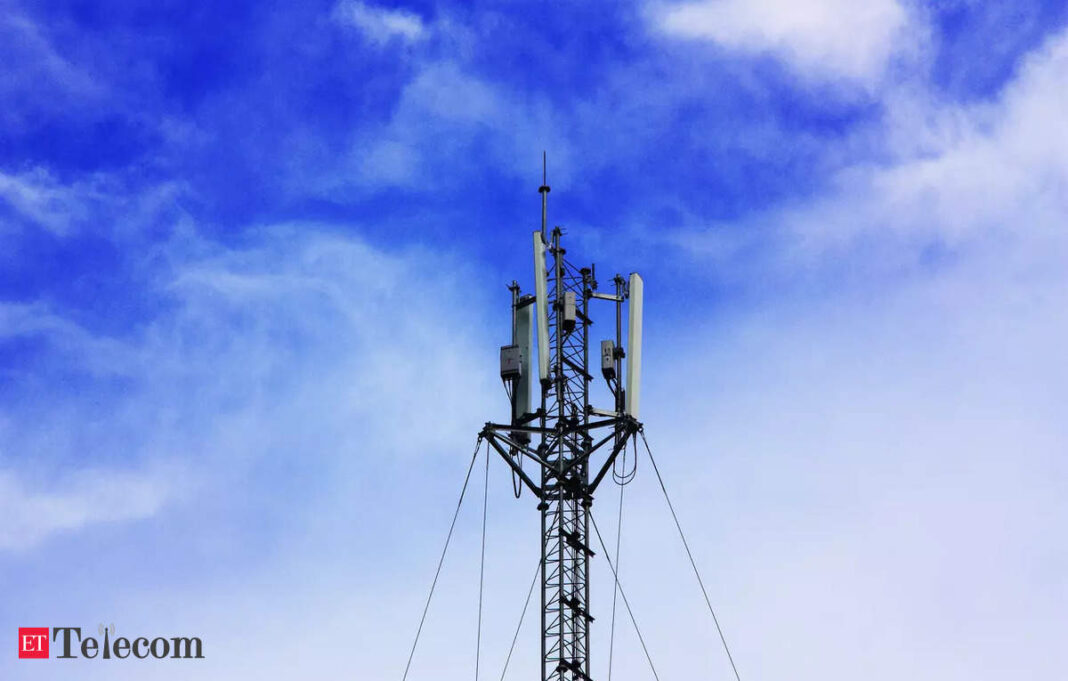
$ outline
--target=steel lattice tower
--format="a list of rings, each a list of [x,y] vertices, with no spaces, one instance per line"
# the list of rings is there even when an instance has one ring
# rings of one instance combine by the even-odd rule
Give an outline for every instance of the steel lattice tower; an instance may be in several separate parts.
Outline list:
[[[541,516],[541,623],[542,681],[590,680],[590,603],[589,562],[591,557],[589,512],[596,489],[641,425],[637,420],[638,384],[640,369],[642,280],[632,273],[629,283],[617,274],[614,294],[598,293],[594,266],[578,268],[566,259],[559,227],[546,236],[546,205],[549,186],[539,188],[542,195],[542,230],[534,233],[536,295],[521,295],[518,284],[512,283],[513,344],[501,348],[501,373],[512,401],[512,418],[508,424],[487,423],[481,434],[502,457],[519,480],[538,497]],[[590,404],[590,385],[594,380],[589,367],[590,302],[596,298],[615,304],[615,340],[602,340],[600,370],[615,400],[611,409],[597,409]],[[630,300],[626,388],[622,380],[623,373],[622,319],[624,302]],[[538,381],[533,381],[531,330],[536,328],[538,339]],[[524,470],[524,461],[534,461],[540,470],[539,483]],[[533,410],[528,390],[536,385],[540,390],[540,406]]]

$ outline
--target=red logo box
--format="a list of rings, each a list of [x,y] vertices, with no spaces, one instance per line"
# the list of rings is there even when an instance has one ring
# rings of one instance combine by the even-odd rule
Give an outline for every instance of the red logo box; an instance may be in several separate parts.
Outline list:
[[[18,658],[40,659],[49,657],[49,628],[45,627],[20,628],[18,631]]]

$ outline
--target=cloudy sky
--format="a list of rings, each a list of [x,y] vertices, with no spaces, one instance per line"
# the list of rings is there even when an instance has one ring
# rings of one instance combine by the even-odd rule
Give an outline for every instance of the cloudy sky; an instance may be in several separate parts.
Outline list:
[[[1053,679],[1068,676],[1068,360],[1068,7],[1061,2],[774,0],[628,3],[112,2],[0,2],[0,635],[2,679],[399,679],[478,429],[508,410],[495,363],[509,332],[508,281],[532,288],[528,233],[538,225],[542,150],[548,153],[551,222],[564,226],[572,260],[597,263],[600,280],[638,269],[647,281],[645,425],[744,680]],[[622,581],[662,679],[732,677],[646,461],[625,493]],[[501,462],[491,460],[483,676],[498,679],[537,558],[537,514],[530,496],[514,500]],[[481,471],[479,466],[409,679],[460,680],[474,676]],[[201,635],[206,661],[17,661],[18,626],[79,626],[92,631],[113,622],[119,635]],[[600,565],[594,587],[594,678],[606,679],[612,578]],[[613,679],[652,679],[629,622],[617,621]],[[536,619],[528,618],[508,678],[537,674]],[[594,505],[602,529],[614,531],[619,491],[612,487]]]

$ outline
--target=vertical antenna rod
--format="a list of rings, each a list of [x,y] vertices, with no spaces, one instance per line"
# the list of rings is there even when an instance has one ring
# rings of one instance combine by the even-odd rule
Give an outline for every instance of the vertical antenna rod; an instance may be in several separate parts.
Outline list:
[[[547,156],[545,151],[543,151],[543,183],[538,190],[542,198],[541,225],[541,234],[543,243],[549,243],[546,232],[547,226],[547,196],[551,189],[547,184]]]

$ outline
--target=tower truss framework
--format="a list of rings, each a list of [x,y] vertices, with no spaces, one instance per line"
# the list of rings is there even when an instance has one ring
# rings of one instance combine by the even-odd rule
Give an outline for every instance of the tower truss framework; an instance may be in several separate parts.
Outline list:
[[[626,413],[622,329],[623,309],[631,291],[627,281],[618,275],[613,279],[614,293],[598,292],[594,266],[578,267],[567,260],[560,227],[545,235],[545,198],[549,188],[543,185],[542,242],[547,252],[545,277],[546,317],[536,322],[548,326],[549,370],[533,387],[541,392],[537,410],[523,409],[526,400],[520,398],[520,386],[526,387],[516,375],[505,381],[511,385],[512,417],[509,423],[486,423],[481,435],[509,466],[515,478],[538,498],[541,517],[541,681],[590,680],[590,627],[594,620],[590,607],[590,560],[595,554],[591,547],[589,514],[594,494],[641,425],[634,415]],[[615,309],[615,342],[603,341],[598,365],[615,402],[610,409],[599,409],[590,404],[590,386],[595,380],[590,368],[591,301]],[[519,336],[531,329],[520,321],[526,307],[535,305],[535,296],[523,296],[515,283],[512,288],[513,347],[522,347]],[[526,357],[527,377],[536,375]],[[502,379],[505,373],[502,351]]]

